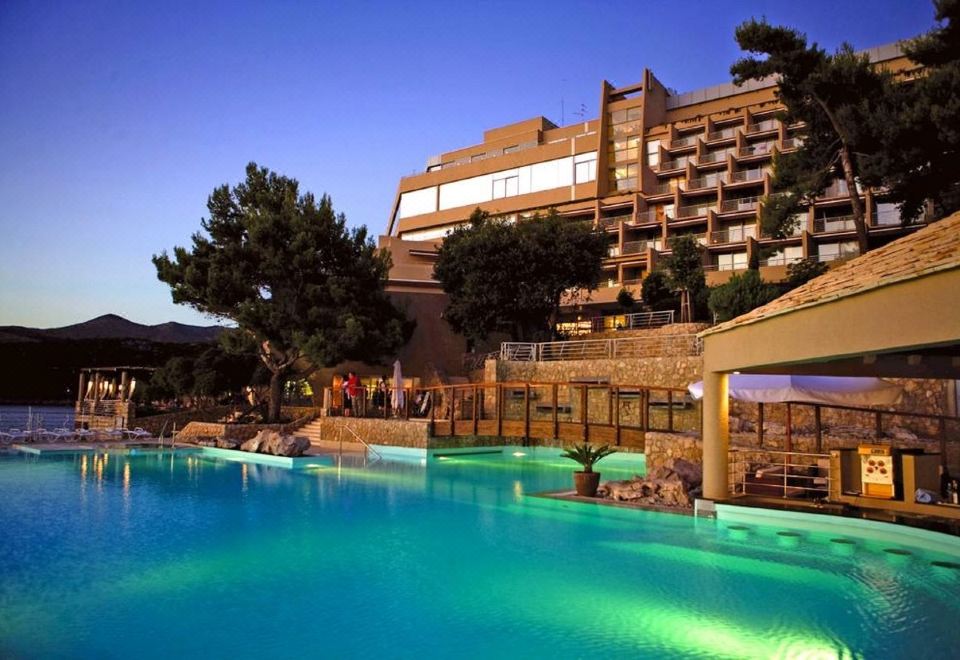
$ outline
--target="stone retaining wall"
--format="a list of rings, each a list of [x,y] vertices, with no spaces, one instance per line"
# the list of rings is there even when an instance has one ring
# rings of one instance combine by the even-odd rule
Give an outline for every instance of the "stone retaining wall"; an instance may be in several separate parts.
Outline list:
[[[703,361],[701,356],[675,356],[644,358],[554,361],[547,362],[487,360],[484,374],[486,382],[517,382],[521,381],[566,382],[588,378],[604,378],[613,384],[627,384],[659,387],[686,388],[689,384],[702,379]]]
[[[427,448],[429,423],[423,421],[371,418],[319,417],[311,425],[311,431],[319,429],[319,437],[326,441],[338,441],[340,427],[346,426],[353,430],[368,444],[382,445],[400,447]],[[345,430],[342,437],[344,442],[356,442],[354,436]]]
[[[645,451],[647,472],[650,473],[661,467],[670,459],[679,458],[698,464],[702,464],[702,441],[699,434],[647,432],[645,442]]]
[[[156,436],[162,431],[169,436],[175,425],[179,431],[192,422],[216,422],[231,412],[232,408],[228,406],[217,406],[209,409],[193,409],[144,417],[137,417],[131,426],[140,427]]]

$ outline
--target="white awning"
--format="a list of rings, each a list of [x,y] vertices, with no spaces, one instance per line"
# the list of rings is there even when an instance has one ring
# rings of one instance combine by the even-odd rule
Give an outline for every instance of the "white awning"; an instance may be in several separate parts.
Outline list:
[[[758,375],[734,374],[729,376],[729,396],[737,400],[764,403],[792,402],[852,406],[887,406],[896,404],[901,399],[903,388],[896,384],[878,378],[868,377],[844,377],[789,375]],[[688,385],[688,390],[694,398],[699,399],[703,397],[703,381]]]

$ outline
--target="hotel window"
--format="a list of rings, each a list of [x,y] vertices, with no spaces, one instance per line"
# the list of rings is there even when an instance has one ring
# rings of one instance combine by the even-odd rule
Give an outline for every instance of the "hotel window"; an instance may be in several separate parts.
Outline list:
[[[717,269],[721,271],[732,270],[743,270],[747,268],[747,252],[740,252],[742,253],[720,254],[717,258]]]
[[[493,199],[498,199],[517,195],[519,188],[519,177],[517,172],[506,174],[502,173],[494,175],[492,182],[493,189],[492,194]]]
[[[616,190],[631,190],[637,188],[637,181],[638,167],[636,163],[631,164],[622,164],[613,169],[614,186]]]
[[[819,245],[818,249],[819,261],[831,261],[856,257],[859,253],[856,241],[845,241],[837,243],[824,243]]]
[[[896,204],[881,202],[876,204],[874,215],[875,215],[875,224],[888,226],[901,224],[901,219],[899,210]]]
[[[595,152],[585,154],[581,154],[574,157],[575,169],[575,183],[580,184],[596,180],[596,164],[597,156]]]
[[[641,115],[641,111],[639,107],[636,107],[627,109],[615,111],[610,114],[610,121],[613,127],[613,137],[635,133],[639,133],[642,127],[640,121]]]
[[[613,143],[614,157],[614,162],[629,161],[635,161],[638,159],[640,138],[637,135],[632,137],[622,138],[615,139]]]
[[[511,146],[505,147],[503,150],[503,154],[507,154],[514,153],[520,151],[520,146],[518,145],[513,145]]]
[[[657,166],[659,163],[659,156],[660,140],[652,140],[646,144],[647,160],[647,165],[653,167]]]

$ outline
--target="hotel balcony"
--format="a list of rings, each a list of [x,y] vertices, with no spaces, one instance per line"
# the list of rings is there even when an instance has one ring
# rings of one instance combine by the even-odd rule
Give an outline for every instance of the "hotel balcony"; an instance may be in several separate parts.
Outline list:
[[[679,184],[675,183],[666,182],[655,185],[650,191],[645,191],[647,197],[671,196]]]
[[[683,189],[686,191],[701,190],[705,189],[716,188],[719,183],[727,183],[727,177],[725,173],[719,173],[691,179],[686,183]]]
[[[738,157],[742,159],[744,158],[763,157],[769,156],[773,150],[773,143],[759,143],[741,148],[738,152]]]
[[[856,227],[853,214],[835,217],[825,218],[814,218],[814,233],[834,233],[855,231]]]
[[[761,168],[756,168],[754,169],[747,169],[733,172],[730,183],[739,183],[760,182],[763,180],[765,171]]]
[[[720,150],[722,151],[709,152],[702,155],[699,159],[698,164],[702,166],[707,165],[718,165],[716,164],[726,165],[728,154],[733,152],[726,150]]]
[[[743,242],[750,238],[756,238],[756,225],[750,225],[743,227],[731,227],[711,233],[711,244],[726,244]]]
[[[657,170],[657,174],[662,174],[668,172],[673,172],[684,169],[688,162],[695,164],[695,159],[678,159],[661,161]]]
[[[724,214],[729,213],[738,213],[754,211],[759,207],[760,198],[755,196],[724,200],[721,205],[720,212]]]
[[[632,221],[626,223],[631,227],[635,227],[653,225],[660,223],[660,218],[658,218],[656,212],[652,210],[648,210],[637,214],[636,222]]]
[[[746,134],[750,135],[779,130],[778,129],[780,123],[773,119],[769,119],[747,125],[746,130]]]
[[[849,189],[845,180],[837,180],[825,189],[817,199],[820,200],[824,200],[849,197]]]
[[[781,151],[791,151],[796,149],[800,147],[803,142],[801,138],[787,138],[782,141]]]
[[[716,207],[713,203],[706,205],[694,205],[677,207],[676,214],[672,219],[675,220],[686,220],[701,217],[705,217],[710,210],[716,211]]]
[[[617,191],[632,191],[638,188],[637,177],[631,177],[629,178],[615,180],[614,186]]]
[[[645,253],[647,249],[662,250],[663,244],[662,239],[653,239],[649,240],[642,240],[625,242],[623,246],[622,255],[635,255]]]
[[[729,126],[716,131],[711,132],[706,135],[708,143],[734,139],[741,128],[741,126]]]
[[[605,230],[617,230],[621,221],[628,221],[632,218],[631,214],[622,214],[615,216],[609,216],[601,217],[598,222],[599,227]]]
[[[669,150],[675,150],[695,147],[697,143],[701,138],[703,134],[698,134],[694,135],[689,135],[672,140],[669,147]]]

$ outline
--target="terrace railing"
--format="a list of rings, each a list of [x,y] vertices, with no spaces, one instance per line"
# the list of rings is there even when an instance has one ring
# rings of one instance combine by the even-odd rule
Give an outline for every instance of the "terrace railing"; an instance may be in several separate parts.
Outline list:
[[[830,492],[831,472],[829,454],[775,451],[760,449],[747,449],[738,448],[729,450],[729,492],[733,495],[749,495],[787,498],[826,499]]]
[[[814,218],[814,231],[817,233],[825,233],[855,231],[854,215],[847,215],[838,217],[824,218]]]
[[[679,334],[647,337],[632,337],[613,339],[533,343],[517,342],[505,342],[501,344],[500,359],[516,361],[547,361],[612,359],[653,357],[701,355],[702,343],[695,334]]]
[[[755,210],[758,206],[760,201],[759,197],[751,196],[753,197],[747,197],[724,200],[721,205],[721,213],[729,213]]]
[[[674,323],[675,314],[673,310],[663,311],[633,313],[615,317],[607,317],[599,316],[591,319],[591,328],[593,332],[600,332],[617,329],[615,325],[611,325],[609,320],[613,318],[623,318],[621,329],[642,329],[660,327]],[[640,280],[634,282],[640,284]]]

